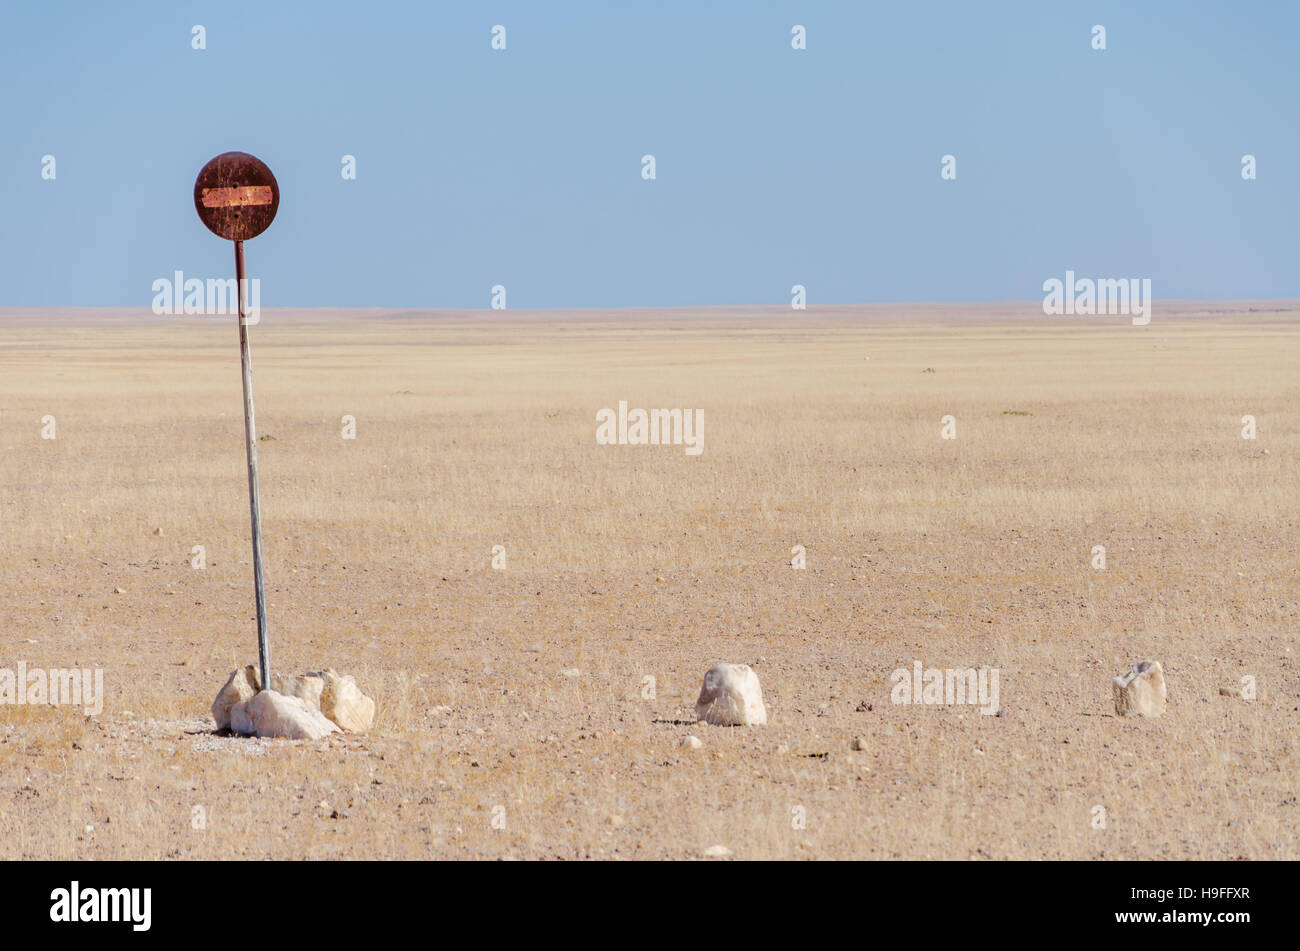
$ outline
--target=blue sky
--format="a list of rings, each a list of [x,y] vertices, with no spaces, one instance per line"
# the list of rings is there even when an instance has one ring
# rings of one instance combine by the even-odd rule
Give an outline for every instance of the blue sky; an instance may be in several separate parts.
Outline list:
[[[352,3],[16,3],[0,5],[0,201],[0,305],[149,305],[157,277],[228,277],[234,252],[199,224],[190,196],[199,167],[220,151],[248,150],[270,164],[282,189],[277,221],[247,247],[250,276],[262,278],[262,305],[488,308],[493,284],[505,285],[510,308],[789,304],[792,284],[806,285],[809,303],[1036,299],[1050,276],[1149,277],[1158,298],[1300,297],[1300,3],[1013,2]],[[791,50],[792,25],[807,27],[807,50]],[[956,156],[957,180],[940,179],[942,155]],[[1107,27],[1107,50],[1091,49],[1092,25]],[[507,50],[490,49],[493,25],[506,26]],[[341,178],[342,155],[356,155],[357,180]],[[205,26],[207,50],[191,50],[192,25]],[[1258,180],[1242,181],[1241,157],[1258,161]],[[655,155],[657,179],[641,179],[641,156]],[[41,158],[55,155],[57,178],[42,180]]]

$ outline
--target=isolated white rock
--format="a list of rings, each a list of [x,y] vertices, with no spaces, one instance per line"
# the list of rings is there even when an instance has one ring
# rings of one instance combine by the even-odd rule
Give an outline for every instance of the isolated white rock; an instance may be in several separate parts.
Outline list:
[[[340,732],[339,727],[302,699],[287,696],[271,690],[264,690],[252,698],[235,705],[230,710],[231,728],[236,733],[261,737],[283,737],[291,739],[319,739],[332,733]]]
[[[1120,716],[1133,716],[1158,717],[1165,712],[1167,692],[1162,666],[1159,661],[1142,661],[1131,668],[1127,673],[1114,678],[1113,685],[1116,713]]]
[[[712,725],[731,726],[761,725],[768,722],[757,675],[748,665],[721,663],[711,668],[705,675],[701,692],[695,706],[697,717]]]
[[[350,732],[363,732],[369,729],[373,724],[376,709],[374,700],[362,693],[351,675],[341,676],[331,669],[319,674],[308,675],[321,678],[324,684],[319,701],[320,712],[344,730]]]
[[[323,676],[319,674],[306,674],[300,677],[292,676],[284,676],[272,673],[272,686],[275,691],[284,695],[295,697],[302,700],[314,709],[321,710],[321,699],[325,684]]]
[[[699,738],[689,734],[684,736],[680,745],[684,748],[693,750],[702,748],[703,744]]]
[[[234,671],[215,699],[211,709],[218,731],[231,727],[231,707],[250,699],[261,689],[256,668],[250,665]]]

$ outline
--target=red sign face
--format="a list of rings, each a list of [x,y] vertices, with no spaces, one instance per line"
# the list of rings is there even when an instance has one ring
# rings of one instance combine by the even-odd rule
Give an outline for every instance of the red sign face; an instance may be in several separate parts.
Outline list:
[[[266,165],[254,156],[241,152],[228,152],[213,158],[201,170],[195,184],[194,197],[196,209],[201,220],[215,234],[228,240],[243,241],[260,235],[272,222],[278,209],[279,189],[274,176]]]

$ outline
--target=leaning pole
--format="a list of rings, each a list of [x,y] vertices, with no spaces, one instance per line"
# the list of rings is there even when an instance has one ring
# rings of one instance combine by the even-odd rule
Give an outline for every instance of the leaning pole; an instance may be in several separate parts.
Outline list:
[[[211,159],[199,173],[194,190],[195,207],[201,220],[213,233],[234,243],[245,429],[260,677],[262,689],[271,689],[270,647],[266,608],[256,432],[251,360],[247,329],[247,288],[244,253],[244,242],[262,233],[271,223],[278,209],[279,197],[278,185],[269,168],[254,156],[240,152],[228,152]]]

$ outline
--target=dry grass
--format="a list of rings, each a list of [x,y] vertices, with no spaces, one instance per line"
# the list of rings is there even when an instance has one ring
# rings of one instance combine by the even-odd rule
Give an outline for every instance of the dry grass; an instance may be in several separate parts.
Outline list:
[[[314,744],[210,737],[206,710],[227,672],[255,658],[237,344],[227,322],[8,314],[0,355],[1,666],[103,667],[107,700],[96,721],[65,709],[0,706],[0,834],[12,857],[692,857],[720,842],[742,857],[1300,857],[1297,499],[1299,313],[1284,303],[1264,313],[1221,304],[1167,308],[1145,329],[1106,319],[1050,320],[1008,307],[790,313],[376,316],[265,314],[253,337],[263,493],[274,665],[290,672],[327,665],[355,674],[380,707],[375,733]],[[890,704],[890,672],[917,659],[934,666],[999,666],[1003,715]],[[771,725],[736,731],[683,724],[710,663],[758,660]],[[595,411],[624,399],[632,406],[703,408],[705,448],[596,446]],[[1108,679],[1148,655],[1163,660],[1172,691],[1169,715],[1156,722],[1114,719]],[[1253,704],[1217,693],[1250,673],[1262,694]],[[807,546],[808,571],[789,568],[793,545]],[[958,439],[940,440],[940,418],[956,417]],[[1258,440],[1240,438],[1244,414],[1258,419]],[[356,416],[357,440],[340,438],[342,415]],[[57,439],[39,438],[43,415],[56,416]],[[507,570],[489,568],[495,544],[507,548]],[[191,546],[206,547],[207,568],[190,568]],[[688,730],[706,742],[694,753],[678,746]],[[1106,571],[1089,566],[1097,544],[1107,547]],[[1107,829],[1091,828],[1094,805],[1107,809]]]

